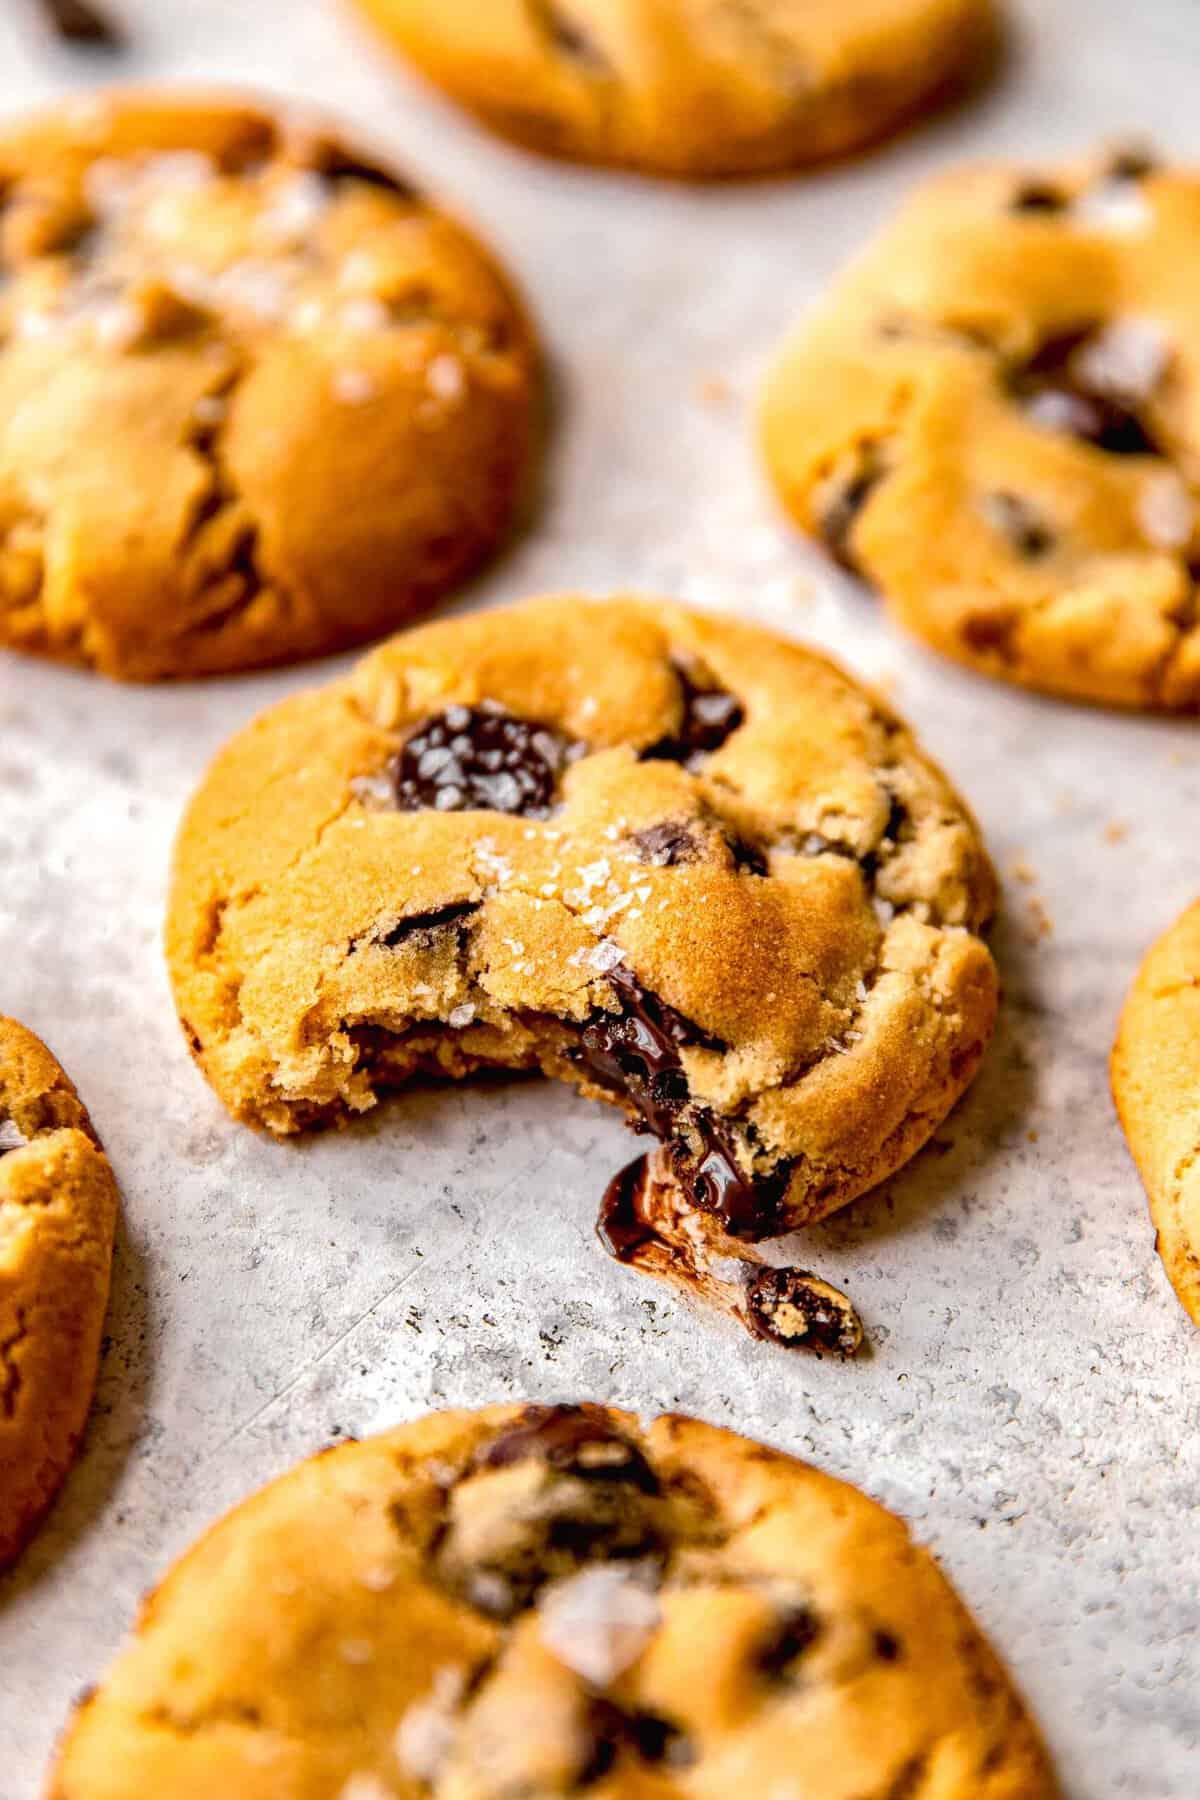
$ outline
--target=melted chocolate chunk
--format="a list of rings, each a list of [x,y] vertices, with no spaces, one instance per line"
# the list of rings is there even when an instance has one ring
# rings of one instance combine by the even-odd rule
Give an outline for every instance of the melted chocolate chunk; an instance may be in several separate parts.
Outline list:
[[[891,1633],[882,1629],[875,1631],[873,1642],[876,1656],[881,1660],[887,1662],[893,1662],[899,1660],[902,1655],[902,1646],[899,1640]]]
[[[681,694],[681,719],[676,732],[659,740],[640,753],[640,760],[659,760],[679,762],[690,768],[695,767],[700,758],[719,749],[744,721],[744,709],[733,695],[720,688],[699,686],[684,667],[676,664],[674,668]]]
[[[585,1788],[598,1782],[610,1772],[622,1752],[630,1753],[649,1765],[663,1763],[673,1767],[686,1767],[695,1761],[695,1750],[686,1734],[675,1724],[659,1715],[643,1711],[629,1712],[605,1697],[596,1697],[592,1703],[588,1718],[589,1738],[587,1758],[576,1778],[577,1787]]]
[[[605,1190],[596,1224],[597,1235],[608,1252],[619,1262],[631,1263],[643,1247],[658,1235],[641,1219],[640,1204],[648,1174],[649,1156],[643,1155],[625,1166],[610,1182]]]
[[[1132,405],[1117,393],[1100,390],[1086,379],[1079,357],[1101,328],[1090,324],[1050,338],[1025,364],[1010,373],[1009,383],[1012,394],[1046,426],[1062,429],[1106,452],[1118,455],[1161,455],[1161,449]]]
[[[675,1133],[680,1112],[687,1105],[689,1090],[680,1055],[682,1045],[702,1045],[720,1049],[722,1045],[656,996],[646,991],[631,970],[619,964],[607,977],[622,1001],[619,1013],[599,1013],[584,1029],[577,1055],[600,1085],[628,1096],[650,1130],[659,1138],[670,1139]]]
[[[608,977],[623,1001],[620,1013],[601,1013],[585,1027],[576,1056],[600,1085],[627,1096],[651,1133],[671,1146],[677,1177],[696,1206],[717,1216],[733,1236],[754,1240],[783,1231],[782,1208],[790,1178],[790,1164],[780,1164],[765,1177],[747,1176],[740,1170],[730,1136],[710,1111],[689,1112],[690,1093],[679,1050],[687,1044],[721,1050],[726,1047],[640,985],[633,972],[619,965]],[[631,1165],[625,1190],[613,1186],[602,1216],[619,1238],[633,1202],[635,1177]],[[689,1138],[700,1140],[698,1152],[689,1147]]]
[[[1066,210],[1069,204],[1067,196],[1049,183],[1032,180],[1022,184],[1014,195],[1011,204],[1012,210],[1018,212],[1058,213]]]
[[[587,1406],[533,1406],[526,1407],[519,1421],[502,1432],[477,1454],[476,1466],[483,1469],[503,1468],[537,1457],[552,1468],[588,1481],[627,1483],[646,1495],[659,1493],[659,1481],[639,1449]]]
[[[636,832],[630,841],[637,851],[639,860],[651,866],[672,867],[696,862],[702,858],[703,846],[684,821],[665,821]]]
[[[858,468],[828,494],[822,509],[818,527],[822,538],[835,561],[849,572],[858,575],[861,570],[850,541],[853,528],[869,497],[886,472],[876,446],[866,444],[861,450]]]
[[[765,1676],[773,1680],[785,1680],[793,1670],[795,1665],[815,1643],[821,1634],[821,1624],[814,1612],[805,1605],[796,1605],[783,1613],[776,1626],[759,1647],[755,1660],[757,1668]]]
[[[1053,546],[1054,536],[1042,521],[1031,503],[1019,496],[1007,491],[998,491],[984,496],[983,511],[988,521],[1022,557],[1032,560],[1046,553]]]
[[[436,931],[452,925],[457,925],[479,910],[479,902],[463,901],[448,904],[440,908],[422,913],[408,915],[402,918],[384,935],[374,941],[384,947],[394,948],[420,934]]]
[[[110,50],[121,49],[124,44],[124,34],[112,19],[85,0],[42,0],[43,10],[56,34],[66,42]]]
[[[747,1305],[752,1328],[758,1336],[791,1348],[800,1343],[817,1351],[829,1350],[845,1356],[855,1354],[862,1342],[862,1326],[850,1302],[837,1290],[809,1272],[790,1268],[762,1267],[747,1284]]]
[[[440,811],[489,810],[536,819],[549,817],[556,802],[563,768],[581,749],[550,728],[512,714],[487,701],[478,707],[454,706],[420,724],[388,766],[397,808],[403,812],[429,808]]]
[[[784,1204],[791,1174],[791,1163],[784,1161],[763,1176],[745,1175],[739,1166],[730,1136],[710,1113],[698,1117],[694,1126],[703,1146],[698,1160],[690,1167],[680,1168],[679,1175],[696,1206],[715,1215],[732,1237],[747,1241],[757,1241],[785,1231]]]

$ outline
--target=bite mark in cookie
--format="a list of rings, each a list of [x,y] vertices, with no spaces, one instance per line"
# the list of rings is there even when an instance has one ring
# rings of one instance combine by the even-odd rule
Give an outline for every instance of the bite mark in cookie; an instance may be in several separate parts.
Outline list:
[[[615,1255],[723,1306],[759,1339],[849,1352],[860,1329],[848,1302],[802,1268],[772,1272],[750,1247],[823,1216],[906,1160],[970,1079],[991,1025],[996,977],[979,934],[991,908],[991,874],[968,814],[898,721],[822,659],[759,632],[669,607],[566,598],[468,618],[394,641],[347,682],[291,703],[225,752],[192,807],[177,854],[168,937],[178,1000],[205,1070],[237,1114],[282,1133],[351,1117],[421,1072],[460,1077],[486,1067],[540,1069],[616,1106],[661,1149],[608,1193],[600,1229]]]

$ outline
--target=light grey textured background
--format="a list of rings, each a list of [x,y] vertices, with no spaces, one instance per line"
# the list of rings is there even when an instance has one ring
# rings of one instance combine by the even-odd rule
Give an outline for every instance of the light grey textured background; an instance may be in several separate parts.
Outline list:
[[[83,1455],[53,1516],[0,1593],[0,1798],[28,1800],[73,1692],[110,1659],[142,1590],[213,1516],[306,1451],[449,1402],[584,1396],[693,1411],[810,1456],[901,1510],[934,1547],[1016,1670],[1057,1752],[1072,1800],[1193,1800],[1200,1788],[1195,1509],[1200,1500],[1200,1341],[1171,1297],[1107,1095],[1105,1057],[1121,996],[1143,946],[1199,888],[1200,743],[1195,726],[1108,716],[1009,692],[942,664],[887,632],[874,605],[795,540],[776,515],[747,444],[747,401],[779,333],[923,170],[954,155],[1075,150],[1111,133],[1150,127],[1170,149],[1196,154],[1200,8],[1192,1],[1024,0],[1007,74],[983,99],[854,164],[797,180],[693,191],[547,165],[492,143],[392,67],[353,17],[315,0],[117,0],[135,45],[113,74],[239,78],[330,103],[371,128],[478,223],[525,281],[557,364],[560,416],[535,527],[468,597],[476,605],[560,587],[652,589],[744,611],[832,647],[857,671],[882,678],[977,808],[1007,885],[997,944],[1007,991],[1000,1032],[972,1094],[904,1175],[808,1238],[805,1257],[851,1289],[876,1348],[852,1367],[773,1352],[604,1259],[591,1234],[598,1191],[629,1147],[618,1121],[565,1091],[527,1082],[411,1094],[344,1134],[285,1149],[231,1125],[188,1061],[170,1006],[158,947],[165,871],[175,819],[211,751],[254,711],[332,668],[140,692],[6,658],[0,662],[0,1004],[47,1038],[78,1082],[119,1172],[125,1215],[100,1390]],[[0,100],[24,103],[97,78],[98,62],[51,47],[22,0],[0,14]]]

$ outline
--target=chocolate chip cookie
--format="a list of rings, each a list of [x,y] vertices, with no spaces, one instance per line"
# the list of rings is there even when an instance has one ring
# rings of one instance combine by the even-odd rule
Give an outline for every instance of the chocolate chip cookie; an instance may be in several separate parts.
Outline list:
[[[717,1797],[817,1794],[829,1800],[1048,1800],[1059,1792],[1037,1733],[996,1658],[941,1572],[897,1519],[853,1488],[730,1432],[670,1414],[647,1424],[597,1405],[439,1413],[364,1442],[343,1444],[295,1469],[235,1510],[188,1553],[144,1607],[133,1640],[96,1693],[75,1710],[46,1800],[129,1800],[138,1797],[340,1800],[491,1800],[519,1796]]]
[[[966,76],[991,38],[990,0],[684,0],[488,0],[443,0],[436,8],[417,0],[361,0],[367,12],[426,75],[501,134],[551,154],[681,176],[731,175],[782,169],[835,156],[885,134]]]
[[[353,1116],[422,1071],[462,1077],[483,1066],[541,1070],[619,1107],[663,1148],[616,1183],[602,1213],[603,1236],[619,1256],[704,1289],[768,1337],[852,1348],[858,1325],[837,1296],[799,1271],[763,1270],[752,1244],[828,1214],[896,1169],[922,1145],[972,1078],[993,1024],[997,976],[980,934],[993,906],[993,877],[972,817],[896,716],[822,657],[759,630],[666,605],[566,596],[408,631],[370,655],[349,679],[287,701],[258,720],[219,755],[187,813],[176,850],[167,945],[177,1004],[197,1060],[233,1114],[281,1134]]]
[[[1112,1085],[1124,1129],[1148,1194],[1159,1253],[1179,1298],[1194,1321],[1200,1325],[1200,906],[1187,910],[1151,949],[1139,971],[1124,1008],[1112,1057]]]
[[[197,675],[319,654],[394,628],[462,579],[506,530],[529,461],[536,357],[521,307],[500,271],[471,237],[387,168],[298,117],[175,93],[66,101],[55,111],[0,133],[0,645],[81,663],[125,679]]]
[[[937,649],[986,673],[1058,694],[1136,708],[1193,709],[1200,703],[1200,542],[1196,504],[1200,465],[1200,338],[1189,267],[1200,250],[1200,172],[1161,167],[1147,151],[1128,149],[1060,169],[993,166],[951,173],[921,190],[788,346],[765,391],[764,435],[767,460],[787,507],[844,564],[881,590],[896,618]]]
[[[16,1021],[0,1017],[0,1567],[16,1557],[57,1491],[73,1459],[91,1401],[108,1292],[118,1195],[111,1169],[73,1085],[44,1045]]]

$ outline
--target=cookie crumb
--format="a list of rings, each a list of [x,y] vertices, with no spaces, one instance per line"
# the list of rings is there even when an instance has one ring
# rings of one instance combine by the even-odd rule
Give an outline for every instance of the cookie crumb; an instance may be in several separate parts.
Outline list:
[[[1129,834],[1129,826],[1123,821],[1112,821],[1105,827],[1103,835],[1106,842],[1115,845],[1122,843],[1126,840]]]

